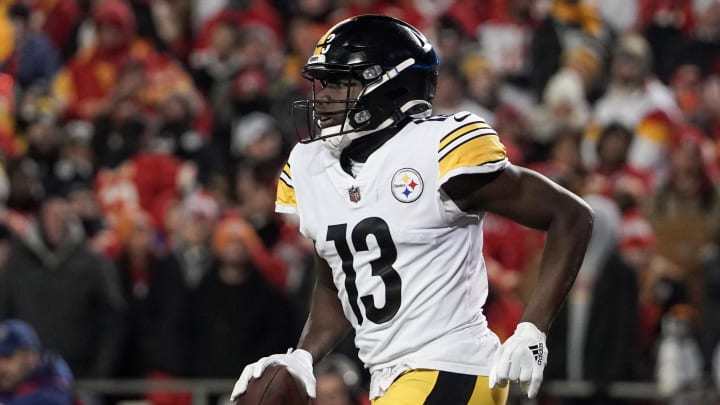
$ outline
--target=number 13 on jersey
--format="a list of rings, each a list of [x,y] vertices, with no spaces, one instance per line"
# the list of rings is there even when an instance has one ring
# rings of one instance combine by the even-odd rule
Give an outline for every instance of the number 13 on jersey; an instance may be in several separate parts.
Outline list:
[[[387,223],[383,219],[376,217],[362,219],[348,234],[348,224],[337,224],[328,226],[326,240],[334,243],[336,250],[342,261],[342,268],[345,275],[345,287],[348,294],[349,303],[356,317],[359,325],[363,323],[363,319],[358,300],[357,275],[354,266],[353,254],[348,243],[348,235],[356,252],[370,250],[366,239],[371,235],[375,237],[380,253],[379,257],[370,262],[373,277],[380,277],[384,285],[385,303],[380,309],[376,306],[374,297],[370,295],[365,295],[359,298],[365,309],[365,314],[368,320],[378,324],[390,321],[397,313],[401,305],[402,280],[393,265],[397,257],[397,250]]]

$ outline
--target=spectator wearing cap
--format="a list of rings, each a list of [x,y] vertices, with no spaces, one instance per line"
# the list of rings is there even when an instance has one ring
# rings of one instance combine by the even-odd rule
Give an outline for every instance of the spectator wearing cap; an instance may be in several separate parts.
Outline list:
[[[9,319],[0,323],[0,403],[7,405],[71,405],[74,401],[73,388],[73,376],[66,362],[58,355],[51,352],[43,351],[37,335],[33,328],[26,322],[16,319]]]
[[[535,113],[533,124],[534,128],[533,136],[537,142],[546,145],[551,142],[556,134],[564,129],[570,129],[576,131],[582,130],[588,122],[590,117],[590,105],[588,101],[588,97],[601,75],[602,65],[601,54],[590,47],[580,45],[565,51],[562,60],[562,65],[558,71],[550,77],[542,95],[541,104]]]
[[[4,269],[0,274],[0,318],[14,317],[24,319],[35,327],[45,346],[56,351],[65,358],[77,377],[100,377],[109,376],[113,370],[122,333],[122,315],[124,305],[116,275],[110,262],[92,250],[83,234],[81,225],[70,213],[70,208],[65,197],[57,195],[45,198],[27,230],[13,246]]]
[[[24,89],[35,83],[43,85],[49,85],[59,66],[59,55],[53,44],[43,32],[36,32],[31,28],[30,19],[30,10],[24,5],[20,3],[11,6],[8,11],[12,24],[15,44],[10,58],[3,67],[5,71],[15,76],[19,85]]]
[[[256,260],[261,243],[251,226],[240,216],[235,215],[224,219],[219,223],[213,236],[213,248],[217,261],[192,295],[189,328],[192,375],[198,377],[230,377],[236,374],[238,364],[245,364],[252,359],[287,349],[298,332],[295,328],[287,298],[264,279],[261,268],[262,264]]]
[[[260,112],[254,112],[244,116],[235,123],[232,135],[230,150],[232,159],[242,162],[242,165],[249,167],[258,179],[265,182],[274,182],[285,161],[284,140],[279,128],[278,123],[271,115]]]
[[[180,265],[180,269],[188,289],[195,289],[212,266],[214,258],[211,246],[211,242],[213,231],[220,217],[220,207],[213,195],[204,190],[197,190],[188,195],[177,203],[174,212],[176,218],[166,219],[165,223],[169,236],[170,248]]]
[[[222,261],[226,254],[234,259],[229,261],[238,261],[243,267],[247,265],[259,271],[263,278],[271,283],[280,291],[284,291],[286,286],[287,268],[285,264],[270,253],[266,248],[261,237],[253,226],[246,218],[235,213],[229,213],[224,219],[219,222],[213,235],[212,246],[215,255]],[[239,247],[244,252],[239,255],[240,259],[228,253],[229,247]]]

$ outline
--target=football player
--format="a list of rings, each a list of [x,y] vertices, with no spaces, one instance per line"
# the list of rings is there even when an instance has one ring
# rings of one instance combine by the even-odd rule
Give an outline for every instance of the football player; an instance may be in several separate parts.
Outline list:
[[[482,118],[468,112],[432,117],[431,110],[439,61],[436,52],[422,33],[403,21],[380,15],[361,15],[339,23],[322,36],[302,72],[313,83],[313,99],[294,103],[295,114],[307,124],[299,130],[307,137],[295,146],[280,176],[276,202],[277,212],[298,214],[301,232],[315,242],[317,279],[308,320],[295,350],[270,356],[245,367],[230,397],[234,400],[244,392],[251,378],[258,378],[269,364],[282,364],[304,383],[310,398],[315,396],[314,366],[353,328],[360,358],[371,373],[370,396],[374,405],[409,404],[504,404],[510,382],[518,382],[530,398],[537,394],[548,355],[545,334],[574,280],[583,257],[592,228],[593,212],[581,199],[534,172],[511,164],[496,132]],[[484,212],[494,212],[547,233],[538,284],[513,335],[501,345],[482,313],[489,290],[482,252],[482,224]]]

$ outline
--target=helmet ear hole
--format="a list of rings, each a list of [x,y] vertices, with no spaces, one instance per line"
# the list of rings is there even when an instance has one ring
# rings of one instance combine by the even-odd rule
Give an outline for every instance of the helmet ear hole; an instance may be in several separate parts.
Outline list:
[[[365,123],[371,119],[371,115],[369,111],[365,110],[361,110],[352,114],[352,122],[358,126],[365,124]]]

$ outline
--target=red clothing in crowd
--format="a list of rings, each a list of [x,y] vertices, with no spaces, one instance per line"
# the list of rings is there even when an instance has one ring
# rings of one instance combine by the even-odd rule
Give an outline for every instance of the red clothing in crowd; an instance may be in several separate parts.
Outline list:
[[[213,33],[217,25],[223,23],[229,23],[235,26],[240,27],[255,24],[263,25],[269,29],[279,39],[283,39],[283,33],[282,20],[276,10],[264,0],[255,0],[249,7],[241,9],[225,8],[220,11],[205,22],[196,38],[195,49],[202,49],[207,48],[210,44]]]
[[[694,23],[693,0],[639,0],[639,8],[638,27],[640,31],[644,31],[652,22],[664,22],[671,18],[676,19],[679,23],[678,29],[687,34],[692,31]]]
[[[101,209],[111,222],[119,214],[139,207],[151,215],[156,224],[163,224],[164,214],[163,209],[166,205],[167,199],[176,198],[179,194],[182,161],[170,155],[153,153],[140,153],[117,168],[101,170],[96,177],[95,190]]]
[[[280,291],[287,292],[287,286],[288,266],[265,248],[260,238],[249,223],[240,214],[230,213],[219,222],[214,233],[212,244],[216,254],[220,255],[227,245],[233,243],[241,243],[246,247],[252,264],[259,270],[264,277]]]
[[[142,82],[133,94],[128,95],[146,109],[153,110],[159,103],[175,94],[186,94],[194,89],[191,78],[174,59],[155,50],[148,42],[136,38],[134,17],[128,5],[119,0],[106,0],[98,4],[93,13],[93,20],[98,27],[104,24],[114,26],[121,30],[122,40],[112,46],[99,44],[80,51],[58,74],[53,84],[53,92],[63,110],[66,118],[92,119],[96,114],[112,106],[111,96],[117,85],[123,69],[132,64],[142,69],[143,75]]]
[[[43,31],[48,37],[58,50],[64,50],[73,39],[75,31],[83,16],[77,1],[73,0],[34,0],[34,9],[42,14],[44,18],[42,28]]]

